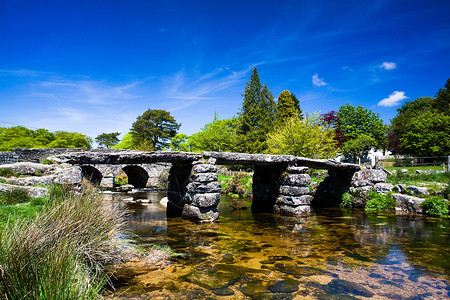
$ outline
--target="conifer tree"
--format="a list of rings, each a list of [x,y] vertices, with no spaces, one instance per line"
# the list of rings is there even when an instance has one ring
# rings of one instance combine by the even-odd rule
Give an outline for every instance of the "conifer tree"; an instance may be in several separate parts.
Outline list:
[[[269,90],[266,84],[262,85],[256,68],[253,68],[249,83],[247,82],[243,96],[244,100],[239,116],[240,120],[240,124],[237,131],[237,138],[234,147],[235,151],[250,153],[263,153],[266,149],[266,134],[272,130],[275,116],[275,103],[273,99],[273,95]]]
[[[299,106],[299,102],[295,95],[290,93],[288,90],[283,90],[278,97],[277,106],[275,116],[275,125],[280,126],[284,124],[288,120],[294,117],[298,116],[301,118],[302,113]]]

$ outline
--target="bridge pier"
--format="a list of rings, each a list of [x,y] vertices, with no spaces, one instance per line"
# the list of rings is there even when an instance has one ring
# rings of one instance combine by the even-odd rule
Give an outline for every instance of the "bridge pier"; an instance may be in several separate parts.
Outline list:
[[[281,176],[279,180],[278,196],[273,207],[273,212],[283,215],[292,216],[300,216],[309,215],[311,210],[311,202],[313,198],[310,194],[309,186],[311,182],[311,178],[307,172],[309,167],[289,167]]]
[[[221,193],[221,186],[218,180],[217,167],[209,164],[205,164],[200,162],[193,163],[174,164],[169,173],[169,179],[167,215],[169,217],[183,216],[183,218],[201,222],[218,220],[219,215],[217,206],[220,201]]]

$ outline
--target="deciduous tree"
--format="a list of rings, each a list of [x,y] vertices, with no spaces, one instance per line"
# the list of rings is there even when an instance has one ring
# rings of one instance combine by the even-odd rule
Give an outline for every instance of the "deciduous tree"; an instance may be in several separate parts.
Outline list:
[[[364,134],[372,137],[375,141],[374,147],[379,149],[383,147],[385,136],[385,127],[382,120],[378,114],[366,109],[361,106],[355,107],[349,104],[341,106],[337,113],[339,127],[344,133],[344,135],[350,139],[356,139],[359,135]]]
[[[368,155],[368,153],[371,149],[377,145],[377,141],[370,135],[364,134],[359,134],[356,138],[346,141],[343,145],[341,150],[343,155],[348,158],[353,158],[355,162],[357,158],[362,158]]]
[[[406,125],[405,132],[400,138],[400,140],[404,153],[420,156],[439,156],[448,155],[450,152],[450,116],[433,111],[430,111],[411,119]]]
[[[188,140],[188,143],[192,150],[193,151],[233,151],[233,143],[236,136],[237,128],[239,124],[239,120],[237,118],[225,119],[219,119],[216,113],[214,120],[206,125],[198,132],[190,136]]]
[[[111,148],[116,145],[119,141],[118,135],[119,137],[120,133],[118,132],[115,132],[111,133],[103,133],[99,135],[95,138],[95,140],[99,145],[101,147],[103,146],[107,148]]]
[[[269,154],[284,154],[314,158],[329,158],[335,156],[337,152],[336,142],[334,138],[334,133],[332,129],[324,127],[321,120],[317,114],[311,115],[307,114],[303,120],[298,116],[292,118],[288,120],[282,125],[269,134],[267,141]]]

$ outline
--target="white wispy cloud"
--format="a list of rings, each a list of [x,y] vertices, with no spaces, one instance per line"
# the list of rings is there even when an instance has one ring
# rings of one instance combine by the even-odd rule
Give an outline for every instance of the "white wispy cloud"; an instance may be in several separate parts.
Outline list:
[[[403,91],[394,91],[389,97],[382,99],[378,104],[378,106],[389,107],[395,106],[399,104],[400,104],[401,101],[408,98]]]
[[[392,70],[397,68],[397,66],[395,62],[383,62],[383,63],[379,65],[379,69],[380,68],[387,70]]]
[[[326,86],[327,84],[324,80],[318,77],[318,74],[314,74],[312,77],[312,83],[314,87],[319,87]]]

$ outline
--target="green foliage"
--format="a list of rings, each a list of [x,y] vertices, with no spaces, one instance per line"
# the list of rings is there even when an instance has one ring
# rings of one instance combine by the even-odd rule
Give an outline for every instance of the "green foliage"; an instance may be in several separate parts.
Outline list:
[[[114,132],[112,133],[103,133],[99,135],[95,138],[95,140],[99,145],[101,147],[111,148],[117,144],[118,142],[119,144],[119,140],[118,136],[121,134],[118,132]]]
[[[123,185],[128,184],[128,177],[126,173],[122,171],[115,176],[114,183],[116,185]]]
[[[444,114],[445,115],[450,116],[450,90],[449,92],[450,86],[450,78],[449,78],[446,83],[444,87],[440,89],[438,93],[436,95],[436,99],[433,103],[433,108],[439,112]]]
[[[10,191],[0,192],[0,205],[11,205],[15,204],[24,203],[30,201],[31,199],[26,191],[22,189],[15,189]]]
[[[256,68],[254,68],[249,82],[246,83],[245,92],[243,96],[244,100],[239,116],[239,126],[237,130],[238,135],[234,143],[235,147],[235,151],[249,153],[263,153],[266,149],[266,134],[272,130],[275,116],[275,104],[272,93],[268,89],[267,84],[261,85],[258,73]]]
[[[425,214],[438,217],[445,217],[449,215],[449,205],[448,200],[438,196],[433,196],[426,199],[421,203],[421,207],[422,207]]]
[[[10,169],[0,169],[0,176],[5,177],[17,177],[19,174]]]
[[[123,138],[121,142],[112,147],[114,149],[134,149],[136,143],[133,138],[133,136],[130,132],[123,137]]]
[[[275,115],[275,126],[281,126],[287,121],[294,117],[298,116],[302,119],[302,112],[299,106],[299,102],[295,95],[290,93],[288,90],[285,90],[278,95],[278,100]]]
[[[450,115],[429,111],[409,120],[405,127],[406,130],[400,138],[401,145],[404,152],[420,156],[443,156],[450,153]]]
[[[198,132],[190,136],[188,140],[188,143],[193,151],[233,151],[232,146],[233,142],[236,137],[236,132],[239,122],[238,118],[224,119],[218,119],[218,115],[216,114],[213,121],[207,124]]]
[[[47,131],[49,130],[43,129],[32,130],[21,126],[6,128],[0,126],[0,151],[10,151],[15,148],[91,148],[92,139],[82,134],[73,132],[58,131],[54,133]]]
[[[352,195],[351,195],[347,192],[343,194],[342,194],[341,198],[340,207],[344,209],[347,208],[351,208],[352,206],[353,199]]]
[[[376,146],[376,141],[372,136],[364,134],[359,134],[356,138],[349,140],[343,144],[342,149],[342,153],[345,157],[349,158],[353,158],[356,160],[357,156],[361,158],[367,155],[371,148]]]
[[[383,212],[393,210],[395,209],[396,204],[394,199],[386,195],[380,194],[374,191],[370,191],[368,195],[370,199],[366,204],[365,209],[366,212]]]
[[[407,101],[401,108],[397,109],[398,114],[391,120],[392,125],[389,130],[389,138],[390,150],[396,153],[407,154],[421,156],[435,156],[446,155],[449,153],[450,145],[448,138],[450,134],[449,124],[450,112],[450,96],[449,92],[450,84],[450,79],[448,79],[444,89],[440,89],[435,98],[429,97],[422,97],[418,98],[413,101]]]
[[[286,121],[283,126],[276,128],[273,132],[269,134],[267,140],[268,152],[272,154],[286,154],[314,158],[329,158],[335,156],[337,152],[336,142],[334,138],[334,131],[322,125],[321,120],[317,114],[309,115],[308,113],[303,120],[299,117],[295,117]]]
[[[233,197],[232,195],[247,196],[252,195],[252,176],[247,174],[244,172],[234,172],[231,178],[228,176],[219,176],[219,182],[221,182],[223,192],[228,194]]]
[[[188,136],[185,134],[180,133],[180,134],[175,135],[171,140],[171,142],[168,147],[171,151],[180,151],[187,152],[189,151]]]
[[[89,149],[91,148],[92,140],[91,138],[87,137],[83,134],[74,132],[58,131],[54,133],[55,139],[49,145],[48,143],[48,148],[72,148]]]
[[[141,147],[146,147],[146,150],[160,150],[167,146],[170,142],[170,139],[175,136],[181,124],[177,124],[175,120],[167,110],[155,110],[149,109],[140,116],[138,116],[136,121],[132,125],[131,134],[132,134],[135,145],[141,145]],[[154,149],[147,149],[151,147]]]
[[[344,133],[344,135],[350,139],[354,139],[363,134],[370,136],[375,140],[375,147],[380,148],[384,145],[385,135],[385,128],[382,120],[379,115],[368,109],[365,109],[361,106],[355,107],[349,104],[347,104],[340,107],[337,113],[339,127]]]

